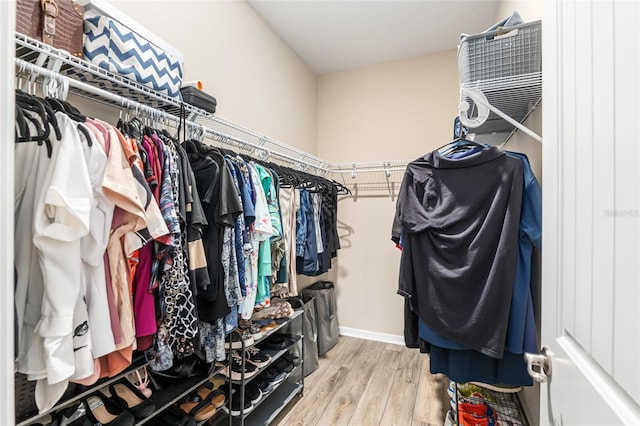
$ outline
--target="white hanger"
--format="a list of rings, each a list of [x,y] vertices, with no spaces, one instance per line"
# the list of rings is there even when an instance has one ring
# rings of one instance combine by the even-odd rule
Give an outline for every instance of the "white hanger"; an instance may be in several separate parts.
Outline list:
[[[468,117],[469,102],[461,101],[459,108],[460,119],[463,124],[470,128],[478,127],[484,123],[488,117],[490,110],[517,128],[521,130],[536,140],[542,143],[542,137],[489,103],[486,97],[479,88],[461,87],[461,98],[466,96],[473,100],[478,109],[478,116],[474,119]]]

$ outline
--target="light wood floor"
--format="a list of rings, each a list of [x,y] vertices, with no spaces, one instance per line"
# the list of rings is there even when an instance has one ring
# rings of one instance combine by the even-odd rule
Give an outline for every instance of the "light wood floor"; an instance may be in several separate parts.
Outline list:
[[[402,346],[340,336],[340,342],[319,360],[319,368],[305,378],[304,397],[295,400],[273,423],[278,426],[301,425],[351,425],[356,426],[385,425],[413,426],[442,425],[448,408],[448,397],[446,391],[448,380],[444,375],[432,375],[429,371],[428,356]]]

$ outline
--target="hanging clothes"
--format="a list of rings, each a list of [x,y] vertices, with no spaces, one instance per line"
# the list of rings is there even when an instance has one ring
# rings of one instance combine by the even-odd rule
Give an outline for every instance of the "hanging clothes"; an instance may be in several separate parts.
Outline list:
[[[300,192],[305,192],[304,254],[316,264],[306,273],[315,274],[328,264],[337,247],[336,215],[331,182],[293,170],[245,158],[192,140],[182,144],[166,132],[149,128],[138,119],[113,125],[83,115],[73,108],[45,115],[26,109],[16,124],[18,141],[39,141],[16,145],[15,211],[16,229],[16,286],[15,297],[17,370],[36,381],[36,403],[44,411],[57,402],[71,381],[90,387],[99,378],[115,376],[131,365],[135,351],[144,351],[150,367],[158,372],[170,369],[175,363],[202,350],[208,363],[225,358],[224,337],[239,325],[239,319],[250,319],[255,312],[269,305],[272,292],[296,294],[296,219],[300,212]]]
[[[540,246],[541,225],[540,188],[532,172],[527,158],[522,154],[507,152],[507,155],[521,162],[523,188],[518,231],[518,248],[516,260],[516,268],[512,288],[504,349],[501,357],[491,356],[472,349],[458,340],[450,338],[440,333],[415,313],[410,298],[406,299],[405,310],[405,342],[408,347],[418,347],[424,352],[430,352],[430,369],[432,373],[443,373],[455,381],[462,382],[475,381],[494,384],[507,384],[513,386],[533,385],[521,353],[528,351],[535,352],[537,347],[532,295],[534,291],[531,268],[533,247]],[[400,235],[401,226],[397,220],[392,230],[393,240],[399,243],[404,252],[406,236],[404,232]],[[456,153],[455,159],[459,160],[470,157],[484,150],[472,149],[464,153]]]
[[[396,215],[406,233],[401,261],[398,293],[410,299],[411,309],[437,332],[472,349],[500,359],[504,350],[511,296],[515,277],[523,176],[521,163],[493,146],[469,157],[453,160],[443,157],[435,151],[409,164],[398,197]]]

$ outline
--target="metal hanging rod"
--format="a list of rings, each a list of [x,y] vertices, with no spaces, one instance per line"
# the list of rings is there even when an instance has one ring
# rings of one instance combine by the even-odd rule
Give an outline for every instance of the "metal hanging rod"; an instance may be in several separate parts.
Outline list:
[[[318,157],[273,138],[266,136],[255,131],[231,121],[212,114],[205,113],[198,116],[195,120],[199,122],[203,122],[209,125],[208,127],[212,127],[212,125],[221,125],[256,139],[255,144],[259,146],[261,150],[270,151],[277,151],[281,155],[286,155],[292,161],[303,161],[308,164],[317,169],[328,170],[330,166],[327,162]]]
[[[72,88],[88,94],[93,95],[111,105],[125,109],[138,111],[150,117],[172,121],[178,123],[180,118],[166,112],[132,100],[111,92],[106,91],[100,88],[69,77],[18,58],[14,60],[18,69],[18,74],[25,73],[38,75],[50,80],[56,81],[60,86]],[[214,140],[248,150],[260,159],[265,160],[273,157],[292,165],[297,169],[325,176],[329,172],[327,163],[319,159],[317,163],[313,163],[273,150],[267,149],[262,146],[205,126],[190,120],[186,120],[186,125],[194,129],[200,129],[202,133],[211,136]],[[308,153],[305,158],[316,159]]]
[[[384,173],[394,171],[404,171],[406,167],[412,160],[388,160],[386,161],[374,161],[364,162],[340,163],[332,165],[331,172],[337,174],[367,173]]]

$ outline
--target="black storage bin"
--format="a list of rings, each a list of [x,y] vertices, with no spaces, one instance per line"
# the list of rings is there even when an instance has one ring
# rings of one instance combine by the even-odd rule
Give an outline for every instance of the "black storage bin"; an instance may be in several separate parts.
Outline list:
[[[211,113],[215,113],[216,111],[217,103],[216,98],[193,86],[187,86],[180,89],[184,102]]]
[[[292,301],[289,299],[295,298],[302,301],[304,308],[303,340],[304,350],[304,375],[306,376],[318,369],[319,364],[318,349],[317,318],[314,297],[304,294],[283,300]],[[283,328],[284,332],[290,334],[300,334],[299,325],[300,321],[295,321]],[[295,345],[291,350],[291,354],[297,357],[301,357],[299,345]]]
[[[302,294],[307,296],[314,297],[317,320],[317,331],[318,355],[322,356],[338,343],[339,338],[339,334],[337,316],[337,307],[333,282],[325,281],[319,281],[303,289]]]

